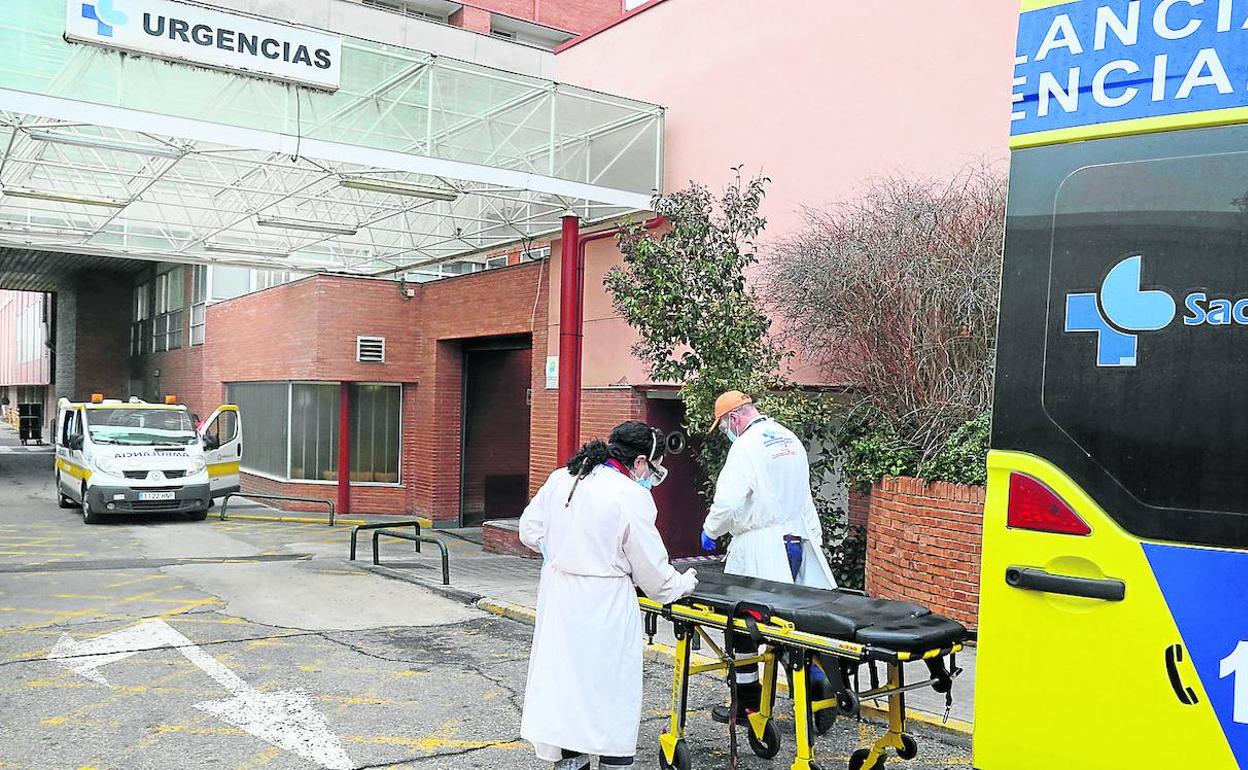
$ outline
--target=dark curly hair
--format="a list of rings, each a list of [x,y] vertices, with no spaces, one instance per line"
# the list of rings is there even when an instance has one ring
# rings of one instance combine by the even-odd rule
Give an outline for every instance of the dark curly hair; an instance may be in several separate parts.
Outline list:
[[[596,467],[612,458],[630,468],[638,456],[643,456],[655,463],[661,461],[667,445],[662,432],[641,421],[628,421],[615,426],[606,442],[599,439],[585,444],[567,463],[567,470],[576,477],[578,483]],[[577,488],[574,482],[572,493]]]

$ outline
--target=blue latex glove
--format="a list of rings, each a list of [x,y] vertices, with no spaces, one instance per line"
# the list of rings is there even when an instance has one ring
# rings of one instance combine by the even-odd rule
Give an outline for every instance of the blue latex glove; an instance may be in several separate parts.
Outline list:
[[[704,551],[711,552],[715,551],[718,547],[715,539],[711,537],[704,531],[701,534],[701,545]]]

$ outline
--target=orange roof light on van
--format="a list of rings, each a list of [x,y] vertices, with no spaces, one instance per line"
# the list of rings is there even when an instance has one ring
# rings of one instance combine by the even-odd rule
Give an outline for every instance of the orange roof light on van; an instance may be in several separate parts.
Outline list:
[[[165,395],[165,404],[172,405],[177,403],[177,397],[174,395]]]
[[[104,395],[101,393],[92,393],[91,398],[91,403],[96,404],[101,404],[104,400]]]

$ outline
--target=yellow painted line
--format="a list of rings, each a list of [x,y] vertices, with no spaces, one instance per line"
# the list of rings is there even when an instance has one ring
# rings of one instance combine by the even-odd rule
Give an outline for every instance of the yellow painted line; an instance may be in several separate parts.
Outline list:
[[[154,573],[135,578],[131,578],[103,586],[106,588],[117,588],[136,583],[152,580],[165,580],[172,579],[173,576],[161,573]]]
[[[1044,9],[1061,5],[1072,4],[1080,0],[1021,0],[1021,12],[1025,13],[1031,11]]]
[[[1211,127],[1248,122],[1248,107],[1231,108],[1119,121],[1021,135],[1011,138],[1010,147],[1014,150],[1053,144],[1193,128]]]
[[[270,764],[274,760],[283,754],[283,750],[276,748],[269,748],[236,766],[235,770],[255,770]]]
[[[493,614],[526,623],[534,624],[536,620],[536,613],[534,608],[500,600],[491,599],[487,597],[480,600],[476,603],[476,607]]]
[[[270,522],[285,522],[305,524],[328,524],[328,518],[293,517],[283,516],[274,516],[243,514],[227,514],[227,522],[236,520]],[[336,518],[334,523],[339,524],[359,525],[369,523],[365,520],[350,518]]]

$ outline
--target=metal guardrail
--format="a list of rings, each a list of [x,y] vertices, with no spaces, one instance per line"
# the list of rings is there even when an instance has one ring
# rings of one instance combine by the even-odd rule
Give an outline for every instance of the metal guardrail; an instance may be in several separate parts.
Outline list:
[[[328,526],[334,526],[335,520],[335,506],[333,501],[320,498],[246,493],[240,492],[230,492],[223,497],[218,520],[225,521],[227,517],[227,511],[229,500],[236,496],[253,499],[299,502],[309,503],[327,506],[329,517]],[[353,551],[354,549],[354,533],[353,535]]]
[[[349,560],[356,561],[357,543],[357,538],[359,531],[404,527],[410,526],[414,528],[413,534],[419,537],[421,533],[421,523],[417,520],[410,520],[406,521],[393,521],[381,523],[357,525],[351,531]],[[415,552],[420,554],[420,540],[415,542]]]
[[[413,541],[417,543],[424,542],[436,545],[441,553],[442,577],[442,584],[449,586],[449,552],[444,542],[435,538],[409,534],[405,532],[378,529],[373,532],[373,565],[379,565],[379,537],[384,536]]]

